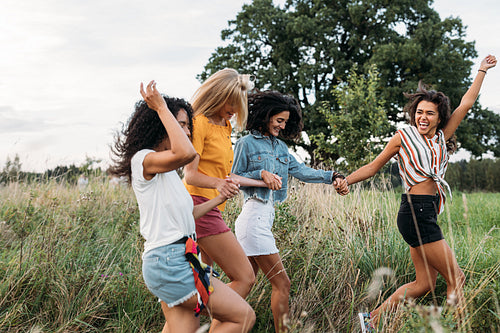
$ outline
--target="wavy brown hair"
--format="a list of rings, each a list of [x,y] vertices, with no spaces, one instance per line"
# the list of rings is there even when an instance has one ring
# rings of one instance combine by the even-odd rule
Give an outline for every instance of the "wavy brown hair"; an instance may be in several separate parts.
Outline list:
[[[113,164],[108,170],[110,174],[118,176],[125,176],[131,181],[131,159],[137,152],[143,149],[153,149],[159,145],[168,136],[164,126],[159,117],[156,111],[150,108],[144,100],[140,100],[135,105],[135,110],[125,125],[122,125],[122,130],[115,133],[115,140],[114,145],[110,146]],[[189,121],[189,127],[191,133],[194,124],[192,123],[193,111],[191,105],[183,99],[163,96],[171,113],[176,117],[181,108],[186,111]]]
[[[404,96],[410,99],[404,108],[404,112],[409,115],[411,125],[416,127],[415,117],[417,106],[421,101],[425,101],[433,103],[437,106],[439,119],[440,121],[438,124],[437,129],[439,130],[444,128],[448,122],[451,116],[450,100],[444,93],[433,90],[428,90],[428,87],[421,81],[419,81],[417,91],[414,93],[404,93]],[[457,148],[456,137],[454,134],[446,143],[447,149],[449,153],[455,152]]]
[[[289,140],[297,139],[303,128],[302,115],[301,109],[297,100],[292,96],[283,94],[279,92],[269,90],[267,91],[261,91],[251,94],[248,99],[248,106],[249,114],[246,129],[249,130],[256,130],[263,134],[266,134],[268,130],[268,125],[271,118],[273,116],[284,111],[289,111],[290,115],[288,120],[284,129],[280,131],[279,137]]]

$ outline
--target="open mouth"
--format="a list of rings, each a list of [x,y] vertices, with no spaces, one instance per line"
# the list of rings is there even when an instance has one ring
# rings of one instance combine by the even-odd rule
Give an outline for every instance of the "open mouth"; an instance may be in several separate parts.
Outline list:
[[[427,129],[429,127],[429,123],[421,122],[419,123],[419,127],[423,129]]]

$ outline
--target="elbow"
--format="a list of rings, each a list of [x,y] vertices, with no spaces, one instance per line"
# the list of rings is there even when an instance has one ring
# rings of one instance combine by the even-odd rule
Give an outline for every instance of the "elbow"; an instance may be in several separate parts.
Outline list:
[[[464,109],[467,111],[469,111],[472,107],[474,104],[476,99],[465,98],[464,96],[461,101],[459,107],[458,105],[457,109]]]
[[[182,158],[185,165],[191,162],[195,159],[197,154],[195,150],[193,149],[190,151],[185,153]]]
[[[194,175],[188,167],[185,167],[183,171],[184,171],[184,181],[189,185],[194,185],[193,180],[194,182]]]
[[[194,149],[190,149],[185,151],[175,153],[175,158],[178,162],[180,165],[184,165],[188,164],[194,160],[196,156],[197,155],[195,150]]]

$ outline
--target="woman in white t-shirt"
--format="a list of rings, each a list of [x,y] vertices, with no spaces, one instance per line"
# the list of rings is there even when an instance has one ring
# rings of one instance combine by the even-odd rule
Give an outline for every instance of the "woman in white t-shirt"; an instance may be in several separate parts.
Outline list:
[[[198,314],[203,311],[222,323],[216,327],[216,332],[249,332],[255,321],[255,314],[249,305],[234,291],[216,278],[210,278],[210,268],[199,261],[195,240],[195,219],[206,213],[228,198],[221,195],[195,207],[191,197],[185,188],[176,170],[195,159],[196,153],[189,139],[192,123],[192,110],[190,105],[181,99],[163,97],[157,90],[155,81],[150,81],[145,91],[141,83],[141,94],[145,100],[137,103],[134,112],[121,134],[117,136],[116,141],[112,150],[117,157],[111,171],[115,175],[128,177],[132,186],[138,202],[140,213],[140,233],[145,238],[143,258],[143,277],[149,290],[167,305],[164,309],[166,320],[164,331],[172,332],[195,332],[200,326]]]

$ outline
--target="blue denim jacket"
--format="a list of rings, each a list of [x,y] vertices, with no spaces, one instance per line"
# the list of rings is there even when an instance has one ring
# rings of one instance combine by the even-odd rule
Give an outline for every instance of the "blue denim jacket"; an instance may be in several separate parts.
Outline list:
[[[270,198],[274,202],[280,202],[285,200],[287,196],[287,190],[288,176],[290,175],[304,182],[313,183],[321,183],[332,184],[332,179],[333,171],[317,170],[306,166],[302,163],[299,163],[289,152],[287,145],[282,141],[273,136],[265,136],[256,131],[252,131],[251,133],[239,139],[236,143],[234,151],[234,162],[232,168],[232,173],[252,179],[262,179],[261,174],[263,170],[279,175],[282,179],[282,188],[277,191],[273,191],[265,187],[240,187],[244,194],[245,203],[250,198],[256,198],[266,203]]]

